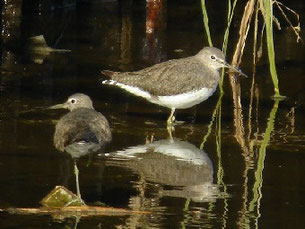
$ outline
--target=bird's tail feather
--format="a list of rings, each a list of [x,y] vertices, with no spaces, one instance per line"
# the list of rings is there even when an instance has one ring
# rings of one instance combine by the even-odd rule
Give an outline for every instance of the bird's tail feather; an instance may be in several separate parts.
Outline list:
[[[115,73],[115,72],[108,70],[102,70],[101,72],[102,74],[111,78]]]

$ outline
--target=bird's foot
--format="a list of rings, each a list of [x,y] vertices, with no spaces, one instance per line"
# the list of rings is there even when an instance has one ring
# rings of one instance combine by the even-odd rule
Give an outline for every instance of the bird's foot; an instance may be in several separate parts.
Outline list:
[[[176,120],[174,113],[174,111],[172,111],[170,116],[169,117],[167,121],[167,126],[171,126],[178,125],[185,123],[185,121],[180,121]]]
[[[75,198],[68,202],[64,205],[65,207],[72,206],[84,206],[86,205],[84,201],[85,200],[80,199],[82,198],[76,197],[78,198]]]
[[[185,121],[179,120],[181,121],[177,120],[174,120],[176,121],[172,124],[176,125],[180,125],[185,123]]]
[[[185,121],[179,120],[174,120],[170,122],[168,120],[167,122],[167,126],[172,126],[173,127],[177,125],[180,125],[185,123]]]

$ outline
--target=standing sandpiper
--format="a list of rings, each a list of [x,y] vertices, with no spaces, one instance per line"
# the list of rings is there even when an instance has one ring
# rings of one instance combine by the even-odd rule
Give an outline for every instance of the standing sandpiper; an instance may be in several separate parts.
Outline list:
[[[50,107],[50,109],[55,109],[64,108],[69,110],[70,112],[63,116],[57,123],[54,135],[54,144],[57,149],[63,152],[70,154],[74,161],[74,170],[76,182],[77,194],[81,201],[81,195],[79,187],[78,170],[76,163],[76,159],[87,154],[96,152],[107,143],[111,141],[112,137],[110,128],[107,120],[101,113],[96,111],[89,96],[81,93],[77,93],[72,95],[71,95],[65,103]]]
[[[171,113],[167,121],[168,126],[172,125],[175,119],[174,115],[175,109],[184,109],[189,108],[206,100],[215,92],[220,78],[219,69],[223,67],[229,68],[241,74],[241,71],[228,64],[222,51],[213,47],[204,47],[200,52],[193,56],[179,59],[175,59],[160,63],[138,71],[130,72],[114,72],[106,70],[102,71],[103,74],[111,78],[111,79],[102,81],[103,84],[113,85],[121,88],[137,96],[143,97],[150,102],[171,109]]]

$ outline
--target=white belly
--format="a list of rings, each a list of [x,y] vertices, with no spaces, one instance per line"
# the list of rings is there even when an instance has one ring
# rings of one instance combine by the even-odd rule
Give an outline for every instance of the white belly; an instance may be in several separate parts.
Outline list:
[[[191,107],[204,101],[214,93],[217,87],[216,85],[214,88],[204,88],[197,91],[190,92],[177,95],[169,96],[152,96],[147,92],[142,90],[137,87],[130,86],[111,80],[106,80],[101,83],[106,83],[110,85],[114,85],[119,87],[137,96],[143,97],[144,98],[152,103],[154,103],[168,108],[185,109]]]
[[[171,96],[158,96],[158,104],[169,108],[184,109],[189,108],[200,103],[204,101],[214,93],[216,89],[216,87],[212,88],[204,88],[197,91],[182,94]]]

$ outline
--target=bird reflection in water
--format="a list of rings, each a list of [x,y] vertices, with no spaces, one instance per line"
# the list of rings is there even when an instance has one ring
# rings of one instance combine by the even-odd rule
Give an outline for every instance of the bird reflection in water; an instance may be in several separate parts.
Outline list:
[[[162,196],[166,196],[190,198],[194,201],[198,202],[213,201],[219,192],[217,185],[213,184],[213,166],[211,161],[206,153],[188,142],[175,139],[165,139],[142,145],[136,146],[121,150],[111,154],[113,157],[106,161],[106,165],[125,167],[144,177],[144,179],[159,186],[158,194]]]
[[[105,117],[94,109],[90,97],[82,93],[78,93],[70,96],[66,102],[62,104],[60,104],[50,107],[50,109],[57,109],[61,108],[68,109],[70,112],[60,118],[56,126],[54,137],[54,144],[57,149],[63,152],[70,154],[74,161],[74,170],[76,182],[77,195],[81,201],[81,197],[78,176],[79,172],[77,167],[76,160],[82,156],[96,152],[105,146],[105,144],[111,141],[112,137],[108,122]]]

